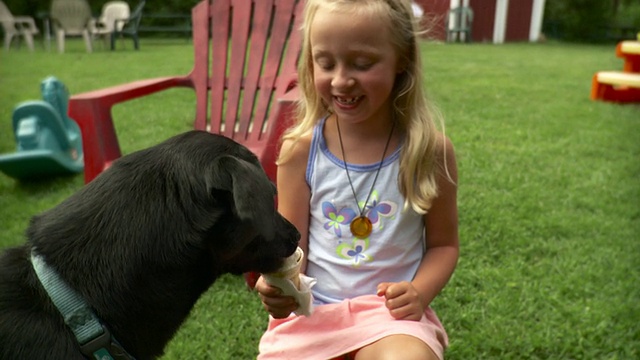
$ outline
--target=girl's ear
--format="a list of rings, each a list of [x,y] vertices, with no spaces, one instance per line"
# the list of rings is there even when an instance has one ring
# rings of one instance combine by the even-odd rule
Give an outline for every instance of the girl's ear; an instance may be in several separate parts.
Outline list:
[[[405,72],[411,66],[411,62],[416,60],[416,51],[420,51],[414,46],[409,45],[408,47],[403,50],[398,48],[398,53],[397,68],[396,70],[398,74]]]
[[[396,68],[396,73],[399,74],[405,72],[408,66],[409,61],[404,57],[399,57]]]

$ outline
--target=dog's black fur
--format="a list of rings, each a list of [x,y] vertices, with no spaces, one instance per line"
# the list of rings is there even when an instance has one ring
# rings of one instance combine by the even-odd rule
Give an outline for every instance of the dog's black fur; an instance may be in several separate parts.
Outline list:
[[[33,218],[27,230],[26,245],[8,249],[0,256],[0,359],[83,359],[77,341],[39,282],[30,262],[30,251],[35,251],[74,289],[81,294],[123,347],[138,360],[158,357],[204,291],[223,273],[270,272],[280,266],[283,258],[295,252],[299,235],[294,226],[276,212],[274,206],[275,187],[265,175],[256,157],[246,148],[227,138],[199,131],[192,131],[174,137],[156,146],[123,157],[85,187],[55,207]]]

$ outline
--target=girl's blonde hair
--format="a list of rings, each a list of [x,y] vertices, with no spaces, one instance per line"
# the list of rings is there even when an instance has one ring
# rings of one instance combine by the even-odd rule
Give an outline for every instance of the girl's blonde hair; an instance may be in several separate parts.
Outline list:
[[[313,128],[328,112],[314,86],[313,63],[310,42],[310,28],[317,10],[321,7],[334,11],[348,11],[380,14],[382,19],[388,18],[388,24],[394,46],[399,54],[399,62],[404,65],[404,72],[398,75],[391,94],[396,128],[406,135],[400,157],[400,168],[398,178],[399,189],[405,198],[405,208],[410,207],[422,215],[430,208],[432,200],[437,194],[435,156],[438,137],[436,122],[443,123],[440,114],[434,106],[427,101],[423,83],[423,77],[418,38],[419,34],[419,27],[412,14],[411,2],[407,0],[307,0],[304,12],[302,51],[298,65],[298,79],[301,97],[297,105],[297,123],[284,134],[282,140],[291,140],[295,143],[302,137],[311,133]],[[289,156],[285,153],[280,155],[277,164],[285,162]]]

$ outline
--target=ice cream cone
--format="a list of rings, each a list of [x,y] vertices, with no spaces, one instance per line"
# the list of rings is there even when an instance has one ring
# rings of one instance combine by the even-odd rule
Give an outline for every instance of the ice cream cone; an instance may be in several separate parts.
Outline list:
[[[281,268],[274,272],[268,274],[269,276],[284,279],[288,279],[292,281],[296,289],[300,290],[300,277],[299,279],[300,270],[304,254],[303,250],[299,246],[294,253],[285,260]]]

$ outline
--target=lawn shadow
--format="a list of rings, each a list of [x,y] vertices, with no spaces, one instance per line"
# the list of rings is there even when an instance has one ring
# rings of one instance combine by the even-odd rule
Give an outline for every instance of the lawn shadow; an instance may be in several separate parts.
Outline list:
[[[84,184],[84,177],[82,173],[77,174],[73,174],[50,176],[44,176],[35,178],[21,179],[16,179],[6,176],[0,177],[0,194],[9,198],[16,200],[27,197],[39,196],[46,197],[54,197],[58,199],[62,196],[63,198],[68,196],[81,188]]]

